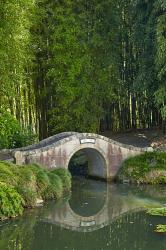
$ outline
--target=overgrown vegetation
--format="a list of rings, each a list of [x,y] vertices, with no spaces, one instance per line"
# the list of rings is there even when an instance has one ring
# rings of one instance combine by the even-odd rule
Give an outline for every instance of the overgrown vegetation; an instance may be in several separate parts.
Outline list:
[[[63,188],[64,190],[68,190],[68,188],[71,188],[71,177],[70,172],[65,170],[66,169],[60,168],[58,169],[52,170],[53,175],[54,173],[60,177],[62,181]]]
[[[36,205],[37,199],[41,199],[45,200],[52,199],[57,199],[61,198],[63,194],[70,191],[71,185],[71,178],[70,174],[67,170],[63,169],[55,169],[51,171],[45,169],[35,164],[24,166],[18,166],[14,164],[7,162],[0,162],[0,219],[16,216],[23,213],[23,208],[28,207],[32,207]]]
[[[49,0],[7,0],[0,2],[0,99],[0,106],[15,116],[24,129],[31,125],[41,139],[62,131],[97,132],[101,130],[109,130],[113,131],[164,126],[166,118],[166,62],[165,58],[166,50],[166,0],[86,0],[77,1],[71,0],[61,1]]]
[[[21,126],[15,117],[7,111],[3,109],[0,109],[0,149],[7,148],[15,148],[30,145],[28,144],[33,144],[37,139],[37,135],[35,134],[30,126],[25,129],[22,129]]]
[[[9,217],[14,217],[18,215],[22,214],[23,211],[24,201],[22,197],[13,187],[2,182],[0,182],[0,219],[3,219]]]
[[[118,176],[120,180],[128,179],[130,182],[134,183],[138,183],[159,184],[166,184],[166,153],[164,152],[149,152],[144,154],[125,160],[119,173]]]

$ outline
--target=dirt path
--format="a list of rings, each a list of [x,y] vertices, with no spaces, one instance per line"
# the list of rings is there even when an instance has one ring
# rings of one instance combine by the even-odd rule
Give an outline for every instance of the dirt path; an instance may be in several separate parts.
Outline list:
[[[104,132],[103,135],[108,137],[112,139],[125,144],[132,145],[138,147],[148,147],[153,146],[151,147],[157,148],[162,150],[166,150],[166,136],[163,135],[161,130],[139,130],[135,131],[134,133],[134,131],[119,133],[114,134],[109,132]]]

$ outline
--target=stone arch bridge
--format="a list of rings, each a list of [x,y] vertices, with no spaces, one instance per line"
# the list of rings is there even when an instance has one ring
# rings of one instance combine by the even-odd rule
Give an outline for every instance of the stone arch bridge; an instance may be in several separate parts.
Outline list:
[[[86,154],[88,160],[89,168],[89,175],[96,177],[107,179],[111,179],[115,177],[122,163],[126,158],[134,156],[148,151],[152,151],[152,148],[140,148],[128,145],[122,144],[106,137],[100,135],[88,133],[65,132],[53,136],[39,142],[39,143],[29,146],[13,150],[10,151],[17,165],[18,164],[25,164],[36,163],[40,164],[49,169],[59,167],[63,167],[67,169],[72,156],[80,150]]]

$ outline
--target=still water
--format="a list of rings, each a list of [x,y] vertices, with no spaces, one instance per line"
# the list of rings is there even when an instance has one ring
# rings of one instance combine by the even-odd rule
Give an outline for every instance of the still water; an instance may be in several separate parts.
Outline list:
[[[73,189],[70,198],[66,198],[59,202],[50,202],[41,207],[26,211],[22,217],[0,223],[0,250],[91,250],[166,250],[166,236],[155,233],[154,230],[157,224],[166,224],[166,218],[147,215],[144,209],[148,207],[155,207],[166,206],[166,187],[162,186],[156,187],[148,186],[144,187],[140,187],[122,184],[107,184],[99,181],[89,180],[78,177],[73,182]]]

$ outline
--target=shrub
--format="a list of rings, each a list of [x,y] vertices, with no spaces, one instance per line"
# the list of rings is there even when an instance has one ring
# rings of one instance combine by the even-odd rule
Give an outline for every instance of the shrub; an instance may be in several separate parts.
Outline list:
[[[27,207],[32,206],[35,204],[37,196],[36,183],[36,178],[32,171],[27,167],[23,166],[18,166],[14,164],[6,162],[0,162],[0,181],[1,181],[9,185],[12,185],[22,197],[24,199],[25,203],[24,205]]]
[[[26,146],[35,142],[36,140],[37,142],[37,136],[33,131],[30,125],[26,129],[22,129],[19,123],[14,116],[10,114],[11,113],[3,109],[0,109],[0,149],[7,148],[15,148],[19,147]]]
[[[64,191],[69,191],[71,188],[71,176],[70,172],[63,168],[58,168],[51,171],[52,174],[55,174],[61,178],[63,186]]]
[[[37,192],[36,183],[36,177],[32,170],[27,167],[29,166],[24,167],[20,166],[22,167],[16,167],[16,172],[18,175],[18,182],[16,188],[22,197],[24,198],[25,202],[25,206],[28,207],[33,207],[36,202],[37,196],[38,196]]]
[[[6,184],[2,182],[0,182],[0,219],[3,219],[9,217],[14,217],[22,214],[23,210],[24,201],[20,194],[18,194],[18,193],[13,187]]]
[[[63,186],[62,181],[60,177],[53,173],[49,172],[48,175],[50,183],[49,184],[46,190],[44,191],[42,197],[43,195],[44,199],[48,200],[49,199],[60,199],[58,198],[62,197],[63,193]]]
[[[49,178],[47,174],[48,171],[36,164],[31,164],[33,165],[29,165],[28,168],[30,168],[33,172],[35,174],[36,178],[37,191],[39,195],[42,195],[45,190],[46,190],[50,183]]]
[[[38,138],[37,134],[34,133],[32,128],[33,127],[29,126],[25,128],[20,130],[19,132],[14,134],[13,136],[14,146],[15,148],[22,147],[30,145],[34,143],[38,140]]]
[[[120,180],[126,178],[128,178],[131,182],[144,183],[155,184],[166,183],[166,153],[164,152],[150,152],[131,158],[127,159],[123,164],[121,169],[119,173],[118,174]]]
[[[7,148],[14,147],[15,145],[15,141],[13,139],[14,135],[21,132],[21,128],[18,122],[10,113],[5,110],[0,110],[0,148]]]
[[[57,199],[61,198],[65,190],[69,190],[71,186],[71,177],[68,171],[64,169],[59,169],[51,171],[46,170],[36,164],[33,164],[25,166],[18,166],[14,164],[7,162],[0,162],[0,184],[1,182],[0,191],[0,205],[3,207],[0,211],[0,216],[5,218],[14,216],[22,213],[23,206],[26,207],[33,207],[36,203],[37,198],[43,198],[43,200],[53,199]],[[18,207],[16,206],[18,202]]]
[[[4,182],[10,185],[17,185],[17,176],[14,175],[12,171],[12,167],[10,167],[10,165],[3,162],[0,162],[0,181],[3,182]]]

